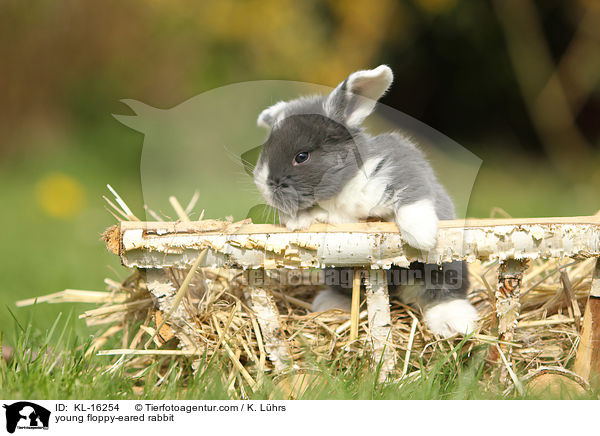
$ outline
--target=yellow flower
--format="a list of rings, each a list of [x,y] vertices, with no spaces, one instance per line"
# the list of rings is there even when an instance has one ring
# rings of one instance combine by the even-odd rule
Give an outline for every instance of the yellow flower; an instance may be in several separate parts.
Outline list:
[[[55,218],[67,219],[72,218],[82,211],[86,201],[86,194],[84,186],[73,178],[65,174],[59,173],[51,173],[46,175],[36,183],[36,198],[39,205],[46,214]]]

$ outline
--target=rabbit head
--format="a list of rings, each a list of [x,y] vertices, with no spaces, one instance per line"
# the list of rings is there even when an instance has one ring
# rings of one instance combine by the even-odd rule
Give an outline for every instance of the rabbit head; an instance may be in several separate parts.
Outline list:
[[[270,131],[254,171],[254,180],[261,193],[269,204],[289,216],[296,216],[298,211],[310,208],[320,201],[334,197],[356,173],[362,165],[358,151],[365,138],[362,132],[362,122],[374,109],[377,101],[391,85],[393,77],[390,67],[382,65],[374,69],[354,72],[334,89],[329,95],[305,97],[287,102],[280,102],[266,109],[259,115],[257,123]]]

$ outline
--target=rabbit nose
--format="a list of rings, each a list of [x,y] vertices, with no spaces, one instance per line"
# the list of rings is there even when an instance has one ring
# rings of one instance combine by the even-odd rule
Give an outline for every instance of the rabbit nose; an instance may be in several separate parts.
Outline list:
[[[271,180],[271,186],[277,188],[287,188],[290,186],[286,183],[280,181],[282,180],[278,178]]]

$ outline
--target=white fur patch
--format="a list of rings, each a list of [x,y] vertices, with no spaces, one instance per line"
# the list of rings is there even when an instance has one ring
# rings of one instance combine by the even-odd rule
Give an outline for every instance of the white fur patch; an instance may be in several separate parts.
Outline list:
[[[257,120],[257,125],[261,127],[271,128],[275,124],[279,121],[284,118],[285,113],[284,108],[288,103],[284,101],[280,101],[274,105],[262,111]]]
[[[311,311],[316,312],[338,309],[350,312],[351,308],[351,298],[330,288],[328,288],[319,292],[314,299],[311,306]]]
[[[358,171],[357,175],[350,180],[336,197],[319,203],[322,208],[326,210],[329,214],[328,223],[337,224],[355,222],[359,219],[365,219],[369,217],[375,217],[390,218],[394,211],[388,206],[384,205],[380,202],[388,182],[383,169],[374,177],[369,177],[380,162],[382,158],[372,158],[365,162],[362,168]]]
[[[458,334],[466,335],[474,331],[478,318],[478,314],[476,310],[467,300],[461,299],[456,299],[438,304],[426,310],[424,315],[427,326],[434,333],[444,338],[449,338]]]
[[[397,223],[403,237],[410,245],[416,248],[428,251],[432,249],[436,244],[438,228],[438,218],[432,201],[428,199],[423,199],[411,204],[402,206],[398,209],[396,217]]]
[[[254,174],[254,180],[257,187],[260,192],[267,202],[270,204],[271,197],[271,193],[268,187],[267,181],[269,174],[269,170],[266,164],[260,164],[255,167]]]

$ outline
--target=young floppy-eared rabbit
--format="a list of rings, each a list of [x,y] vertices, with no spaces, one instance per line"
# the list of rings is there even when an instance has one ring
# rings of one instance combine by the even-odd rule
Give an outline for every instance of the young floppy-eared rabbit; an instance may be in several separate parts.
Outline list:
[[[404,240],[413,247],[427,251],[435,247],[439,220],[455,218],[454,205],[436,178],[426,158],[412,140],[398,133],[388,133],[373,137],[365,133],[361,123],[374,109],[377,101],[391,85],[394,76],[388,66],[382,65],[374,69],[354,72],[341,83],[329,95],[303,97],[287,102],[280,102],[264,110],[258,117],[258,125],[271,129],[254,171],[255,183],[269,205],[279,210],[280,222],[290,229],[304,229],[316,222],[335,224],[353,222],[371,217],[395,221]],[[423,311],[428,328],[443,337],[469,333],[475,328],[478,313],[466,298],[468,279],[466,265],[462,262],[445,263],[439,266],[414,262],[408,270],[396,267],[388,271],[389,293],[398,295],[406,304],[418,304]],[[348,309],[350,305],[349,289],[340,284],[321,291],[311,305],[315,311],[337,308]],[[417,274],[394,274],[409,271]]]

